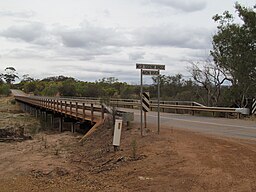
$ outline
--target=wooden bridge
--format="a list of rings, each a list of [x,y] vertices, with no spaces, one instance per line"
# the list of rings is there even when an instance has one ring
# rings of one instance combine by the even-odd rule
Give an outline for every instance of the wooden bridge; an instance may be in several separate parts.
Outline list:
[[[83,100],[76,100],[64,98],[59,98],[31,96],[19,96],[15,96],[16,101],[20,103],[23,110],[29,112],[37,117],[40,116],[47,120],[48,115],[51,115],[52,125],[54,118],[58,118],[59,122],[59,131],[62,132],[63,130],[63,122],[71,122],[71,131],[75,133],[75,124],[79,124],[82,125],[86,123],[86,125],[92,128],[90,131],[94,130],[97,127],[102,124],[105,118],[105,113],[112,113],[112,110],[104,104],[95,104],[95,102]],[[133,120],[133,113],[129,113],[119,110],[115,113],[123,118],[127,123]],[[126,119],[128,113],[131,118]]]

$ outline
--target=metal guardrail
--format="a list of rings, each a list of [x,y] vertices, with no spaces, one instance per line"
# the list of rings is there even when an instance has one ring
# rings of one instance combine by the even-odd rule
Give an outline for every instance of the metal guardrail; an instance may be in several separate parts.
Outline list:
[[[160,104],[160,109],[162,112],[181,113],[189,113],[193,115],[197,112],[198,113],[204,112],[208,113],[212,113],[213,117],[214,116],[218,113],[222,113],[226,117],[230,114],[236,114],[239,119],[241,114],[248,115],[248,109],[246,108],[238,108],[218,107],[208,107],[195,102],[187,102],[165,101],[161,101]],[[140,109],[140,102],[138,101],[134,102],[114,101],[111,100],[111,104],[116,106],[119,107],[124,107],[124,108],[128,107]],[[151,101],[150,106],[151,111],[157,111],[158,105],[156,101]]]
[[[196,103],[189,103],[190,105],[179,104],[178,103],[172,104],[170,104],[174,102],[160,102],[160,109],[162,112],[179,113],[188,113],[193,115],[197,112],[198,113],[207,112],[205,113],[210,113],[214,116],[218,113],[222,113],[226,117],[231,114],[235,114],[239,119],[241,114],[245,114],[247,115],[245,108],[237,108],[217,107],[209,107],[201,105],[199,105]],[[137,102],[126,102],[120,101],[116,102],[111,101],[111,104],[118,107],[130,108],[134,108],[139,109],[140,105],[139,101]],[[150,106],[151,111],[157,111],[158,106],[156,102],[152,102],[151,101]]]

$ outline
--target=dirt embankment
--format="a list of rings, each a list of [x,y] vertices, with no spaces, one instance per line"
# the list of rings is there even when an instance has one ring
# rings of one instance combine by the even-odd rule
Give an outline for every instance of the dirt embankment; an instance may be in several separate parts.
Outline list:
[[[133,124],[130,128],[124,127],[122,131],[121,149],[115,153],[112,144],[112,131],[107,123],[95,132],[82,143],[79,143],[81,135],[68,132],[60,133],[56,131],[45,131],[34,135],[33,140],[29,140],[22,142],[0,143],[0,179],[1,187],[0,191],[54,191],[125,191],[194,191],[256,191],[256,144],[255,140],[247,141],[243,140],[222,138],[210,135],[206,136],[198,133],[166,128],[162,127],[160,136],[154,132],[155,127],[150,127],[150,131],[146,136],[142,137],[140,135],[139,125]]]

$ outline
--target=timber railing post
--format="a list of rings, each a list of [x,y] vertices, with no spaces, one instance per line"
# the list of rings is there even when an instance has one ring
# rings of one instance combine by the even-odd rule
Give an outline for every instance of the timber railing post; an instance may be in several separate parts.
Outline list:
[[[104,118],[104,111],[105,109],[103,105],[101,105],[101,118],[102,122]]]
[[[49,99],[45,100],[47,101],[46,106],[47,109],[49,109]]]
[[[70,115],[72,115],[72,102],[70,102]]]
[[[76,119],[78,116],[78,102],[76,102]]]
[[[51,104],[50,105],[51,109],[53,109],[52,105],[53,101],[52,99],[50,100]]]
[[[65,100],[65,114],[67,114],[67,102]]]
[[[92,103],[91,106],[91,124],[93,124],[93,118],[94,120],[93,114],[94,116],[93,112],[94,114],[94,108]]]
[[[57,113],[59,109],[59,101],[57,100],[56,99],[57,103]]]
[[[60,102],[61,114],[63,110],[62,107],[62,99]]]
[[[83,103],[83,121],[85,118],[85,103]]]

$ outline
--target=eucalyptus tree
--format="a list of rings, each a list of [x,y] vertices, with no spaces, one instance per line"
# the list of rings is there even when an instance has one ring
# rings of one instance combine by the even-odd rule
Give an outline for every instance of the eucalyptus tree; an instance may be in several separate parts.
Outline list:
[[[11,84],[16,81],[14,80],[17,78],[19,78],[16,72],[16,69],[13,67],[8,67],[6,68],[5,69],[5,74],[4,72],[3,77],[7,84]]]
[[[233,101],[236,101],[239,106],[243,106],[246,97],[251,97],[255,96],[256,90],[256,13],[253,8],[249,8],[242,6],[238,3],[236,3],[235,6],[236,11],[240,20],[237,24],[235,21],[235,17],[226,10],[222,15],[218,15],[218,14],[213,17],[214,21],[218,23],[217,29],[217,33],[213,37],[213,42],[212,40],[213,48],[211,54],[215,63],[226,75],[230,81],[231,85],[230,96]]]

